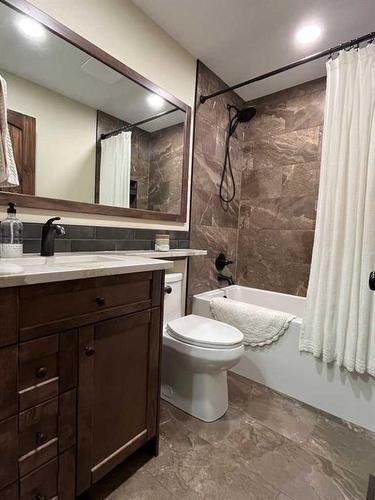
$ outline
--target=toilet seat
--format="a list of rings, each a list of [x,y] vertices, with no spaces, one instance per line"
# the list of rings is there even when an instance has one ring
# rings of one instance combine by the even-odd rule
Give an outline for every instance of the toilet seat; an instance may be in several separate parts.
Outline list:
[[[187,316],[178,318],[171,321],[167,324],[167,331],[169,335],[179,341],[190,345],[209,348],[222,349],[235,348],[242,345],[243,339],[243,335],[239,330],[234,327],[224,323],[208,318],[191,314]]]

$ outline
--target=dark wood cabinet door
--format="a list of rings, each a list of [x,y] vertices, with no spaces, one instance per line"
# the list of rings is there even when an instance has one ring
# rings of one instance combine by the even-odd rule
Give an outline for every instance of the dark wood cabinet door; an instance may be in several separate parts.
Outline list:
[[[23,114],[12,110],[8,110],[8,124],[10,136],[13,148],[14,157],[17,168],[20,183],[18,187],[10,188],[1,188],[0,191],[6,191],[34,195],[35,193],[35,163],[36,141],[36,122],[35,118]]]
[[[156,308],[101,322],[80,329],[78,412],[78,495],[102,477],[144,443],[156,436],[158,427],[159,371],[160,345],[161,334],[160,325],[160,309]]]

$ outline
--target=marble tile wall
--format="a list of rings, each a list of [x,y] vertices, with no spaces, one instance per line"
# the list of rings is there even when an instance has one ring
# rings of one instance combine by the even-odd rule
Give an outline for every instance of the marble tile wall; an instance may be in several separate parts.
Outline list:
[[[150,133],[138,127],[132,128],[131,147],[131,180],[137,181],[137,191],[136,208],[180,214],[181,206],[181,194],[183,162],[184,122]],[[127,123],[102,111],[98,111],[97,118],[97,153],[96,158],[97,168],[100,168],[100,141],[101,134],[109,133],[126,125]],[[98,197],[98,185],[96,185],[96,194]]]
[[[225,83],[200,62],[198,62],[194,142],[193,171],[191,209],[191,247],[207,249],[209,254],[204,257],[195,257],[190,260],[188,290],[188,296],[218,287],[214,265],[215,257],[222,251],[232,260],[236,260],[236,253],[240,196],[240,189],[237,190],[237,194],[228,211],[224,211],[220,204],[218,193],[225,148],[225,134],[228,121],[228,114],[227,105],[231,104],[241,107],[246,103],[236,94],[232,92],[208,101],[203,105],[199,103],[199,96],[225,87]],[[243,127],[238,127],[237,132],[232,141],[232,163],[237,185],[240,186],[243,164],[242,145],[244,138]],[[236,263],[231,268],[232,275],[236,276]]]
[[[257,109],[257,116],[246,126],[242,152],[247,159],[241,174],[241,190],[239,215],[237,257],[237,282],[242,285],[298,295],[306,295],[314,236],[315,216],[318,188],[325,92],[325,79],[321,78],[257,100],[253,104]]]
[[[197,257],[190,260],[188,296],[218,287],[214,265],[215,257],[222,251],[235,262],[229,269],[238,284],[298,295],[305,295],[308,281],[315,224],[315,214],[318,188],[325,89],[325,79],[316,80],[261,98],[250,104],[257,106],[257,115],[249,124],[238,126],[237,135],[232,144],[232,155],[237,194],[228,211],[224,211],[219,202],[218,192],[225,147],[225,131],[228,119],[227,104],[232,103],[240,107],[246,105],[237,94],[229,93],[209,101],[202,105],[198,102],[200,94],[207,94],[225,86],[223,82],[199,61],[198,66],[194,146],[191,218],[191,247],[208,249],[208,257]]]
[[[184,123],[180,123],[154,132],[150,135],[150,157],[149,180],[149,195],[148,208],[152,210],[173,213],[180,213],[181,207],[181,193],[183,169]]]

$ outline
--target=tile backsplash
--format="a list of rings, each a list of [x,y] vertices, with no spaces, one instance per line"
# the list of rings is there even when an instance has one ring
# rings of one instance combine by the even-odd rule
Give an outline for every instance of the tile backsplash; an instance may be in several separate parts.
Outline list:
[[[103,227],[72,225],[63,225],[66,233],[63,237],[56,238],[55,243],[55,252],[84,252],[107,251],[136,250],[150,250],[154,249],[155,234],[170,234],[170,249],[183,249],[189,247],[190,236],[188,231],[174,231],[143,229],[122,228],[116,227]],[[24,253],[39,253],[41,245],[41,236],[43,224],[37,223],[24,223]]]

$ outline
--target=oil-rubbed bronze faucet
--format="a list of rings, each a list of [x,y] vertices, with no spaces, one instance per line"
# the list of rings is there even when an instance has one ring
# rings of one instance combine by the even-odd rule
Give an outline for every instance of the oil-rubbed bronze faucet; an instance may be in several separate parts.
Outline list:
[[[41,252],[41,256],[54,256],[54,247],[55,237],[61,236],[65,235],[65,230],[63,226],[52,223],[55,221],[60,220],[60,217],[54,217],[46,221],[42,229]]]
[[[218,281],[225,281],[229,284],[227,285],[230,286],[234,285],[234,281],[233,276],[229,276],[219,273],[217,276]]]

